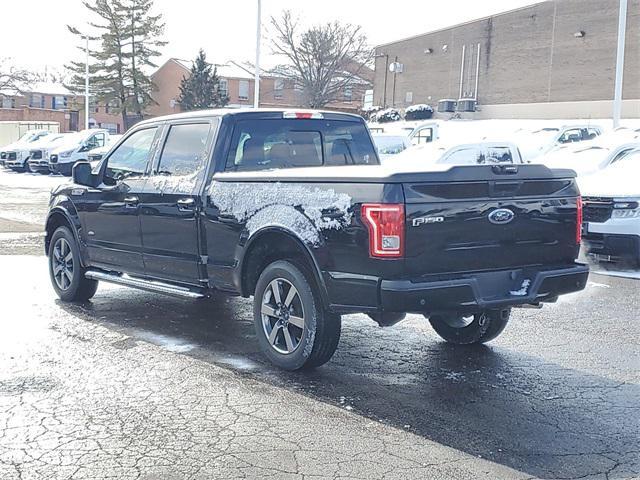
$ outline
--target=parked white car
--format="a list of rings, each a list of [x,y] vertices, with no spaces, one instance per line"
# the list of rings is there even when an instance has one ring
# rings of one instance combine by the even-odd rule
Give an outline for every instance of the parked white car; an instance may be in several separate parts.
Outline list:
[[[583,197],[583,237],[587,254],[598,261],[628,261],[640,266],[640,151],[636,150],[608,167],[592,175],[579,179],[579,184]]]
[[[382,163],[395,169],[420,171],[430,165],[436,164],[453,166],[510,163],[524,163],[518,148],[515,144],[508,142],[481,142],[455,145],[448,148],[441,142],[436,142],[413,147],[391,159],[382,159]]]
[[[24,163],[28,155],[28,151],[25,153],[24,147],[52,133],[47,130],[31,130],[27,132],[15,142],[5,146],[0,149],[0,164],[7,166],[18,164],[20,168],[24,168]]]
[[[49,157],[49,167],[52,173],[59,173],[70,177],[73,166],[76,162],[88,159],[88,152],[96,148],[103,147],[109,140],[109,132],[104,129],[88,129],[72,134],[65,138],[63,142],[55,149],[51,153]]]
[[[511,140],[520,148],[524,160],[529,161],[534,160],[560,146],[568,144],[592,140],[603,133],[602,128],[596,125],[583,125],[575,124],[558,127],[551,126],[533,130],[521,129],[515,131]]]
[[[109,152],[111,149],[123,136],[122,134],[116,134],[114,135],[110,135],[107,142],[103,147],[99,147],[92,150],[88,152],[87,159],[90,162],[94,162],[99,161],[103,158],[105,154]]]

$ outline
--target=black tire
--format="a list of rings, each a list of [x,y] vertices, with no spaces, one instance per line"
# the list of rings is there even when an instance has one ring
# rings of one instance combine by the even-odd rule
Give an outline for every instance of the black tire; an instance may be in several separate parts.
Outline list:
[[[25,162],[26,167],[29,173],[35,174],[40,172],[39,171],[39,170],[34,169],[28,162]]]
[[[460,345],[484,343],[488,342],[499,336],[506,326],[510,317],[511,308],[503,310],[491,310],[480,312],[468,317],[453,312],[449,314],[434,315],[429,318],[430,323],[438,335],[448,342]]]
[[[341,327],[341,317],[326,311],[323,306],[312,276],[305,269],[295,265],[289,261],[281,260],[272,263],[265,268],[258,279],[254,295],[254,324],[257,338],[264,353],[273,364],[287,370],[294,370],[317,367],[329,361],[338,346]],[[280,303],[276,297],[274,288],[277,284]],[[287,306],[289,294],[293,295]],[[291,286],[297,291],[291,294]],[[290,339],[286,338],[285,328]],[[269,331],[273,336],[271,341]]]
[[[98,281],[85,278],[86,269],[82,267],[78,245],[72,232],[66,226],[61,226],[54,233],[51,239],[48,252],[49,260],[49,273],[53,288],[60,299],[64,301],[85,301],[93,297],[98,287]]]

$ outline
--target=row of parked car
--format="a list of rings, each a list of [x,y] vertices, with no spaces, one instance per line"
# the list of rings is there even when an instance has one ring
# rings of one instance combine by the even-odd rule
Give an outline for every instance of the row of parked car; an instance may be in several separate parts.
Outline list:
[[[535,129],[519,129],[506,135],[507,140],[492,139],[492,135],[475,135],[477,142],[458,144],[461,135],[452,135],[452,139],[440,138],[438,122],[428,122],[415,126],[387,126],[373,125],[371,131],[382,162],[395,171],[419,171],[433,168],[433,164],[448,165],[472,165],[492,163],[539,163],[551,168],[568,168],[576,172],[584,203],[583,238],[587,254],[595,260],[607,262],[622,261],[640,266],[640,129],[623,127],[607,131],[596,125],[575,124],[558,127],[552,126]],[[424,135],[418,139],[416,132],[438,132],[431,136]],[[466,138],[475,138],[472,133]]]
[[[98,160],[122,135],[110,135],[108,131],[103,129],[88,129],[77,132],[69,133],[57,133],[46,130],[30,130],[15,142],[0,148],[0,164],[9,169],[19,172],[24,172],[28,171],[33,173],[71,175],[73,165],[77,162],[83,160],[93,161]]]

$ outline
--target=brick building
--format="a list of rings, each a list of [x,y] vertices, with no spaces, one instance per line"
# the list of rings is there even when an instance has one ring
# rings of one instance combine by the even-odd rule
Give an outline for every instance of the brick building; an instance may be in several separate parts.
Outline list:
[[[435,106],[440,99],[476,98],[479,111],[469,115],[474,118],[539,118],[606,117],[611,115],[615,73],[619,0],[553,0],[375,47],[374,104],[401,107],[417,103],[427,103]],[[640,117],[640,0],[629,0],[628,4],[623,95],[623,117]],[[389,64],[400,63],[401,73],[389,72]]]
[[[191,62],[178,59],[171,58],[161,66],[151,77],[157,88],[151,95],[157,104],[149,107],[146,112],[151,116],[156,116],[180,112],[180,106],[177,102],[179,95],[179,88],[182,78],[190,76]],[[232,108],[247,107],[253,106],[254,90],[254,76],[251,70],[234,62],[216,65],[217,73],[221,80],[220,87],[229,97],[228,107]],[[296,89],[294,83],[290,80],[263,74],[260,78],[260,107],[297,107],[301,106],[300,92]],[[372,80],[373,74],[369,69],[365,69],[362,88],[355,87],[346,89],[342,99],[327,106],[326,108],[347,111],[356,112],[362,107],[364,92]]]
[[[17,94],[0,94],[0,120],[15,121],[55,121],[59,123],[61,132],[75,131],[84,129],[84,96],[75,95],[58,82],[37,82],[30,87],[28,91]],[[105,128],[114,133],[123,133],[124,129],[121,115],[113,112],[109,105],[93,105],[90,111],[89,127],[96,127]]]

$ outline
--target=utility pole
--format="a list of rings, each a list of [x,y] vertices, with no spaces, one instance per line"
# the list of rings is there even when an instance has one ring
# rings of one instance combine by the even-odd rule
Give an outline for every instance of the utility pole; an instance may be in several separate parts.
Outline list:
[[[89,92],[89,44],[88,33],[85,36],[85,52],[86,56],[85,71],[85,123],[85,129],[89,129],[89,101],[90,97]]]
[[[260,67],[260,54],[261,32],[261,0],[257,0],[257,19],[256,42],[256,48],[255,52],[256,54],[255,65],[254,92],[254,108],[259,108],[259,97]]]
[[[625,40],[626,34],[627,6],[627,0],[620,0],[617,51],[617,55],[615,81],[613,108],[613,129],[619,127],[622,107],[622,91],[623,83],[624,61]]]

